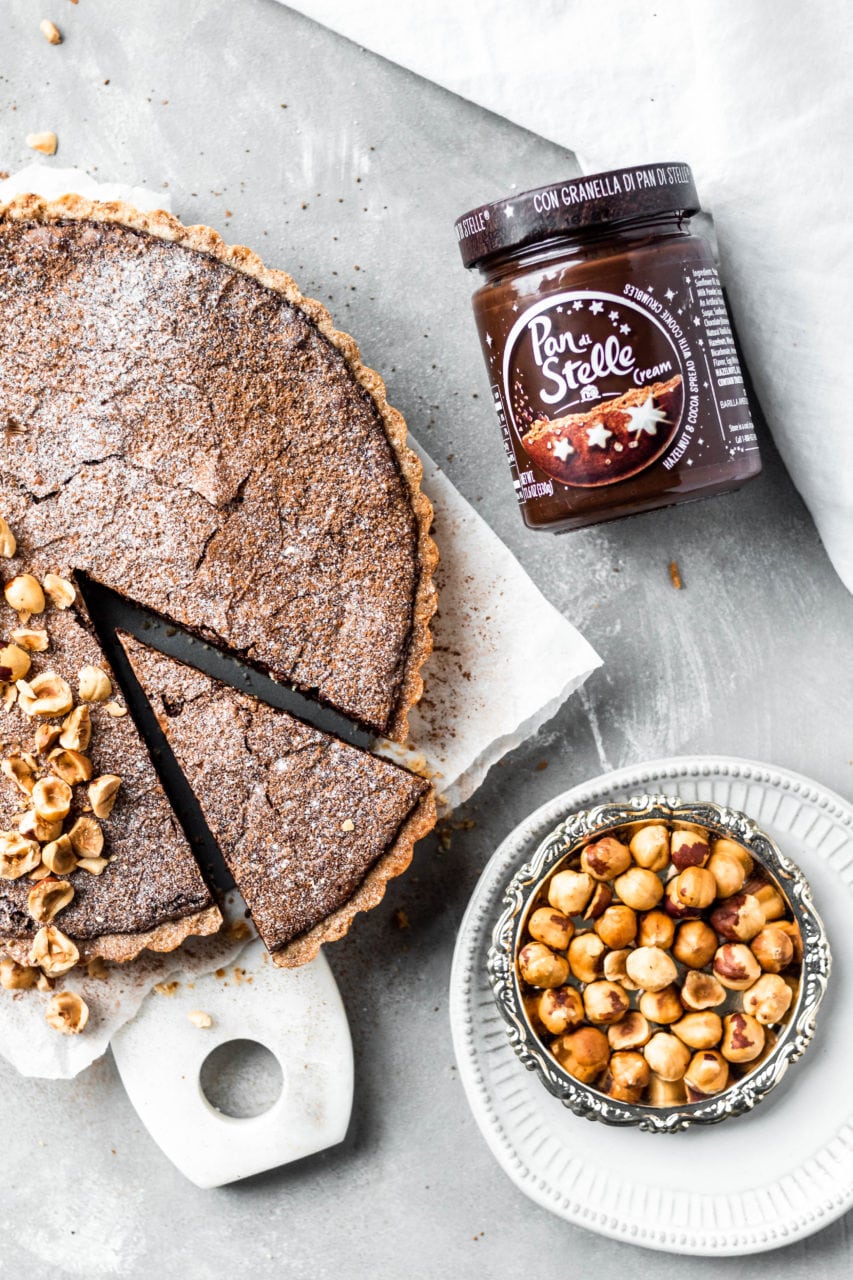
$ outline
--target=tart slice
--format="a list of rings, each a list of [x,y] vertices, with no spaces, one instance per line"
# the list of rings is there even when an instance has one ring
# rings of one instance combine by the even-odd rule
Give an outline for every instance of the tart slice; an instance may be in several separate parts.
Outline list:
[[[151,705],[262,937],[277,964],[292,968],[313,959],[322,944],[345,935],[355,915],[378,904],[387,882],[410,865],[414,843],[435,825],[433,789],[425,780],[381,758],[355,748],[147,646],[132,637],[119,634],[132,668]]]
[[[116,699],[112,674],[97,641],[72,607],[62,612],[51,608],[21,627],[10,607],[3,607],[4,638],[17,641],[2,652],[0,719],[2,769],[0,783],[0,948],[26,965],[37,933],[49,923],[76,946],[81,962],[98,957],[116,961],[128,961],[144,950],[171,951],[188,936],[216,933],[223,922],[130,716]]]

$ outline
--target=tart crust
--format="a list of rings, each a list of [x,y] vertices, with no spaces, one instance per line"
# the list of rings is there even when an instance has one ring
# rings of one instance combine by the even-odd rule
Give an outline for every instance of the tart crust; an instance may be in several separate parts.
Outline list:
[[[351,336],[335,328],[329,313],[320,302],[303,296],[293,279],[285,272],[267,267],[255,253],[243,246],[226,244],[216,231],[204,225],[185,225],[166,211],[141,212],[125,202],[94,202],[73,194],[51,201],[27,193],[0,205],[0,220],[52,223],[87,221],[121,225],[217,260],[283,296],[289,304],[300,310],[342,355],[351,374],[373,401],[406,486],[417,527],[418,580],[412,607],[412,622],[394,707],[384,733],[388,738],[403,743],[408,733],[408,712],[420,698],[424,689],[420,670],[432,651],[430,623],[438,602],[433,577],[439,554],[430,533],[433,516],[432,504],[421,490],[422,463],[406,443],[407,427],[402,414],[387,403],[385,383],[375,371],[362,364],[358,346]]]
[[[207,936],[218,933],[224,920],[218,907],[211,906],[199,912],[180,918],[170,920],[146,932],[127,934],[106,934],[90,939],[72,939],[80,954],[80,964],[98,958],[117,963],[124,963],[136,959],[143,950],[165,953],[173,951],[190,936]],[[0,948],[20,964],[27,965],[33,939],[0,938]],[[61,918],[56,925],[61,930]]]

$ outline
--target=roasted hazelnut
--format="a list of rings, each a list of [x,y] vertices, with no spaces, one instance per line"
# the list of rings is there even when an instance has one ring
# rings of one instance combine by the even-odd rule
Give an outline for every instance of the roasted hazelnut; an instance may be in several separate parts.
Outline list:
[[[32,967],[19,965],[13,958],[7,956],[0,959],[0,986],[9,990],[27,990],[32,988],[36,983],[38,971]]]
[[[677,871],[682,871],[691,866],[704,867],[710,855],[710,849],[706,835],[694,830],[680,829],[673,832],[670,840],[671,860]]]
[[[596,880],[608,881],[623,873],[631,865],[631,855],[628,847],[613,837],[605,836],[585,847],[581,855],[581,867]]]
[[[35,577],[29,574],[23,574],[15,577],[6,584],[4,590],[5,598],[10,607],[19,613],[30,615],[43,613],[45,606],[45,598],[41,586]]]
[[[48,763],[50,770],[71,786],[90,781],[93,773],[93,766],[89,757],[79,751],[57,748],[49,752]]]
[[[679,1105],[685,1101],[686,1093],[683,1081],[666,1081],[652,1073],[647,1092],[647,1100],[650,1105],[658,1107],[670,1107]]]
[[[74,852],[78,859],[99,857],[102,852],[104,845],[104,836],[103,831],[96,819],[89,815],[83,815],[78,817],[68,832],[68,836]]]
[[[568,962],[572,973],[577,980],[586,983],[598,980],[602,976],[604,955],[606,948],[604,942],[593,932],[585,932],[575,936],[569,944],[568,953]]]
[[[76,591],[73,584],[68,580],[50,572],[45,577],[42,584],[45,594],[56,608],[64,610],[72,605],[76,596]]]
[[[674,962],[668,953],[656,947],[644,947],[634,950],[626,959],[626,969],[629,976],[644,991],[658,992],[676,981],[678,971]]]
[[[603,968],[604,976],[608,981],[618,982],[628,990],[637,990],[637,985],[628,976],[626,968],[627,957],[632,953],[630,947],[613,951],[609,951],[605,954]]]
[[[759,932],[765,923],[763,911],[756,897],[747,893],[739,893],[727,899],[712,912],[710,917],[712,925],[721,936],[731,941],[749,941]]]
[[[39,780],[34,786],[31,799],[34,810],[43,819],[48,822],[63,821],[69,813],[72,797],[71,787],[59,777],[48,777]]]
[[[548,886],[548,900],[551,906],[568,916],[576,916],[582,914],[592,896],[594,884],[592,877],[583,872],[568,869],[557,872],[551,879]]]
[[[86,751],[90,743],[92,730],[91,715],[88,705],[81,705],[74,708],[62,723],[59,744],[63,748],[82,752]]]
[[[766,972],[778,974],[792,963],[794,955],[793,941],[789,935],[774,924],[768,924],[750,942],[753,953],[761,966]]]
[[[707,869],[713,876],[716,887],[716,897],[727,898],[742,890],[746,877],[746,873],[741,862],[725,852],[717,852],[716,848],[707,862]]]
[[[44,652],[48,648],[49,640],[47,632],[43,629],[22,627],[13,630],[11,634],[14,642],[30,652]]]
[[[88,1021],[89,1011],[85,1002],[78,994],[68,991],[62,991],[52,995],[46,1006],[45,1017],[49,1025],[63,1034],[69,1035],[78,1034],[83,1031]]]
[[[659,824],[651,824],[639,829],[632,837],[629,846],[630,852],[638,866],[653,872],[662,870],[668,865],[670,854],[670,838],[666,827]]]
[[[610,1060],[609,1068],[610,1082],[607,1094],[617,1100],[629,1103],[639,1103],[650,1078],[650,1068],[642,1053],[621,1051],[613,1054]]]
[[[728,856],[740,863],[744,871],[744,875],[748,876],[752,873],[753,865],[753,858],[747,849],[738,843],[726,838],[719,838],[714,841],[713,848],[713,855]]]
[[[760,965],[748,947],[742,943],[725,943],[716,952],[713,963],[713,972],[722,985],[730,990],[747,990],[761,975]]]
[[[51,717],[64,715],[72,709],[73,699],[70,687],[64,679],[51,670],[37,674],[31,681],[19,680],[16,685],[19,692],[18,704],[25,715]]]
[[[48,924],[39,929],[34,939],[29,958],[30,964],[39,967],[46,976],[51,977],[60,976],[76,965],[79,959],[79,952],[75,944],[54,925]]]
[[[723,1030],[721,1018],[711,1010],[689,1012],[671,1027],[672,1032],[693,1050],[712,1048],[720,1042]]]
[[[702,920],[692,920],[681,923],[678,929],[673,947],[673,954],[676,960],[692,969],[701,969],[710,963],[718,947],[718,940],[714,930]]]
[[[17,544],[16,539],[12,530],[5,518],[0,517],[0,555],[4,558],[12,558],[16,555]]]
[[[122,781],[117,775],[105,774],[93,780],[88,786],[88,795],[92,810],[97,818],[106,819],[111,813],[117,798],[118,791]]]
[[[790,1007],[793,999],[794,993],[786,981],[777,974],[769,973],[762,976],[745,993],[743,999],[743,1010],[752,1016],[761,1024],[767,1026],[780,1022]]]
[[[557,987],[564,984],[568,975],[568,964],[565,958],[556,954],[543,944],[538,942],[531,942],[521,949],[518,956],[519,969],[523,979],[531,985],[542,988]],[[74,836],[73,830],[70,834],[73,842]]]
[[[35,869],[41,861],[41,851],[37,842],[16,831],[0,831],[0,879],[9,880],[17,880]]]
[[[701,913],[699,908],[691,907],[681,901],[678,895],[678,876],[676,875],[668,883],[665,889],[664,900],[664,908],[667,914],[676,919],[698,919]]]
[[[787,909],[785,901],[778,889],[771,883],[765,882],[753,888],[748,881],[745,889],[752,894],[758,902],[762,912],[764,923],[773,922],[784,917]]]
[[[683,1077],[692,1056],[689,1049],[677,1036],[664,1032],[657,1032],[650,1039],[644,1049],[645,1056],[651,1070],[662,1079],[668,1081],[677,1081]]]
[[[609,1045],[606,1037],[602,1031],[595,1027],[585,1026],[555,1040],[551,1046],[551,1051],[566,1072],[584,1083],[593,1083],[607,1065],[610,1057]]]
[[[632,867],[615,880],[614,889],[621,902],[637,911],[648,911],[657,906],[663,896],[664,888],[660,879],[653,871],[639,867]]]
[[[620,949],[627,947],[634,940],[637,930],[637,920],[635,912],[629,907],[621,904],[608,907],[596,922],[594,930],[609,948]]]
[[[597,981],[587,985],[583,993],[583,1003],[587,1018],[592,1022],[608,1025],[623,1019],[629,1008],[629,998],[623,987],[616,983],[607,981]]]
[[[651,1034],[650,1026],[646,1018],[639,1011],[631,1010],[623,1018],[609,1027],[607,1033],[609,1043],[613,1052],[639,1048],[647,1043]]]
[[[597,920],[607,909],[613,901],[613,891],[609,883],[597,882],[584,914],[584,920]]]
[[[684,1011],[679,995],[678,988],[674,985],[670,985],[659,992],[644,991],[639,1000],[639,1008],[641,1013],[651,1022],[663,1025],[668,1025],[680,1019]]]
[[[803,957],[803,946],[801,933],[799,927],[795,921],[778,920],[774,922],[774,928],[778,929],[785,933],[791,940],[793,948],[793,961],[798,964],[802,963]]]
[[[574,927],[569,917],[548,907],[544,907],[536,910],[531,916],[528,923],[528,931],[532,938],[543,943],[556,950],[561,951],[565,950],[574,932]]]
[[[77,861],[69,835],[61,835],[59,838],[44,845],[41,852],[42,860],[46,868],[52,873],[59,876],[69,875],[77,867]]]
[[[34,738],[34,749],[39,754],[46,754],[57,744],[62,732],[60,727],[48,722],[42,722],[37,726]]]
[[[740,1063],[752,1061],[761,1054],[765,1043],[765,1032],[763,1027],[752,1015],[737,1011],[725,1017],[723,1027],[723,1041],[721,1047],[722,1054],[729,1062]]]
[[[112,693],[112,684],[107,673],[100,668],[92,665],[86,665],[80,671],[78,677],[78,695],[83,702],[103,702],[110,698]]]
[[[729,1076],[728,1064],[717,1050],[704,1050],[695,1054],[691,1059],[684,1077],[689,1101],[697,1101],[720,1092],[727,1087]]]
[[[716,882],[711,872],[704,867],[696,866],[688,866],[674,878],[673,884],[675,892],[678,898],[685,906],[702,909],[708,906],[713,902],[716,895]]]
[[[654,946],[664,949],[669,949],[672,945],[675,933],[675,921],[662,910],[653,910],[640,917],[638,926],[637,945],[642,947],[647,946]]]
[[[695,1011],[699,1011],[718,1006],[725,1002],[726,994],[725,990],[714,976],[691,968],[686,974],[681,989],[681,1000],[687,1008]]]
[[[544,1033],[546,1029],[541,1020],[538,1010],[540,995],[537,991],[531,992],[527,991],[522,993],[522,1002],[529,1022],[536,1033],[540,1036]]]
[[[60,836],[62,825],[62,820],[55,820],[49,821],[41,817],[33,809],[29,809],[15,819],[21,834],[43,843],[54,841]]]
[[[14,755],[0,762],[0,769],[4,775],[14,782],[19,791],[28,796],[32,793],[35,783],[35,776],[34,771],[30,764],[19,755]]]
[[[87,857],[80,858],[77,864],[78,869],[83,870],[90,874],[98,876],[104,871],[109,864],[109,859],[102,857]]]
[[[8,644],[0,649],[0,683],[14,683],[26,677],[31,667],[31,658],[25,649],[15,644]]]
[[[55,879],[51,877],[40,880],[29,892],[27,898],[28,911],[33,919],[40,923],[46,924],[52,922],[55,917],[70,904],[74,897],[74,888],[68,881]]]
[[[582,999],[577,989],[568,986],[543,990],[536,1003],[536,1015],[547,1031],[555,1035],[560,1035],[575,1029],[584,1022],[584,1008]]]

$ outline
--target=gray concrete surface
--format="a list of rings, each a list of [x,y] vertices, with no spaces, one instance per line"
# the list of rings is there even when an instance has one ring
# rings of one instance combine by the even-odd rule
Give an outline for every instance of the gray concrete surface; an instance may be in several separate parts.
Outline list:
[[[455,1071],[447,1021],[447,982],[455,931],[468,896],[490,851],[529,810],[569,784],[629,761],[683,751],[734,752],[798,769],[853,799],[850,680],[853,663],[853,603],[832,572],[807,513],[768,443],[762,479],[735,495],[557,539],[526,532],[514,508],[468,304],[471,283],[460,267],[451,230],[455,215],[486,197],[553,179],[571,163],[564,152],[380,61],[268,0],[81,0],[79,5],[6,0],[0,15],[0,164],[9,169],[31,161],[23,139],[32,130],[55,129],[61,141],[55,164],[82,166],[100,177],[167,187],[182,218],[208,222],[292,272],[358,338],[418,437],[513,549],[541,588],[598,646],[606,665],[541,734],[494,771],[464,814],[476,825],[456,832],[449,850],[426,841],[410,874],[394,885],[384,904],[328,953],[348,1005],[357,1057],[357,1099],[349,1136],[339,1149],[217,1193],[196,1191],[169,1166],[136,1121],[108,1057],[67,1085],[22,1080],[0,1064],[3,1178],[0,1211],[0,1274],[11,1276],[359,1277],[592,1276],[607,1280],[647,1269],[663,1280],[784,1275],[820,1280],[851,1273],[847,1220],[779,1254],[717,1263],[649,1255],[572,1228],[527,1202],[496,1167],[468,1111]],[[37,34],[43,7],[63,29],[66,43],[52,49]],[[687,589],[674,593],[666,568],[675,555]],[[394,911],[403,907],[412,927],[395,928]]]

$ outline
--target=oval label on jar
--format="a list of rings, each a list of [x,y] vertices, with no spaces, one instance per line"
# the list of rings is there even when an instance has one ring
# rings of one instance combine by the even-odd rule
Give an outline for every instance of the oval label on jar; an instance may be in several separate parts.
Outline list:
[[[589,488],[618,482],[648,467],[665,452],[678,432],[685,401],[685,375],[676,338],[651,310],[623,296],[601,291],[577,290],[550,295],[526,310],[515,322],[506,340],[502,372],[508,418],[513,432],[523,451],[543,472],[564,485]]]

